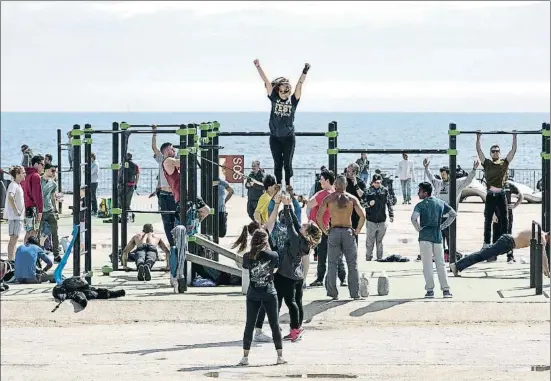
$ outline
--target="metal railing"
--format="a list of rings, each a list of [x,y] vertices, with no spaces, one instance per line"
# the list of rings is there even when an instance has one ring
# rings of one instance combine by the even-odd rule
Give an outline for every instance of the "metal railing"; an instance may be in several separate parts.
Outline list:
[[[302,194],[307,195],[315,180],[315,174],[320,172],[318,168],[294,168],[293,186],[297,194]],[[141,195],[148,195],[155,191],[158,180],[159,169],[157,168],[140,168],[140,175],[137,189],[137,193]],[[535,191],[537,183],[542,176],[541,170],[533,169],[511,169],[510,173],[514,181],[525,185],[531,188]],[[113,171],[109,168],[100,168],[97,195],[111,195],[112,185],[112,175]],[[413,186],[418,182],[426,180],[425,175],[424,168],[416,168]],[[238,184],[230,184],[234,190],[235,194],[245,196],[247,192],[243,182]],[[65,175],[62,179],[62,189],[72,189],[72,175],[69,176]],[[395,179],[393,186],[397,195],[401,195],[401,185],[399,180]],[[381,168],[381,172],[389,174],[394,179],[395,169]],[[477,174],[476,178],[482,179],[483,175],[483,170],[477,170]],[[273,168],[264,168],[266,174],[273,174]],[[249,173],[250,169],[246,168],[244,173]],[[370,175],[374,174],[374,170],[370,170]],[[438,172],[433,171],[433,174],[438,174]]]

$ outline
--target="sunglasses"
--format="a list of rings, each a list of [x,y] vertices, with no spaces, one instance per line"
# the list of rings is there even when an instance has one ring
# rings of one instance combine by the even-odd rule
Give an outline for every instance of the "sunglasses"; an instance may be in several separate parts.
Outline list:
[[[491,153],[498,153],[501,151],[499,150],[491,150]]]

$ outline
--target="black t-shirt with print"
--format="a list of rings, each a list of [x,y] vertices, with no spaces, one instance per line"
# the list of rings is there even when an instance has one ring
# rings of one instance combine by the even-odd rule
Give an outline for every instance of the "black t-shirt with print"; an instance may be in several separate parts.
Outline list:
[[[279,257],[277,253],[273,251],[261,251],[255,260],[249,258],[249,253],[244,254],[243,259],[243,268],[248,269],[250,282],[247,294],[247,297],[258,299],[270,298],[277,294],[274,286],[273,279],[274,269],[278,267],[279,261]]]
[[[294,94],[289,98],[285,100],[281,99],[276,91],[274,89],[268,97],[272,104],[269,125],[271,135],[277,137],[285,137],[294,135],[294,121],[296,109],[299,102],[296,98]]]

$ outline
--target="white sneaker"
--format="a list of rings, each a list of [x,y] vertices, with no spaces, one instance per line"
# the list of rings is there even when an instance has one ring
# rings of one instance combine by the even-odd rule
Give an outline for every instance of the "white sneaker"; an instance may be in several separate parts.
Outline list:
[[[261,332],[254,334],[254,341],[259,342],[272,342],[272,338]]]
[[[278,356],[276,364],[279,365],[286,364],[287,362],[282,356]]]
[[[248,357],[243,357],[239,363],[238,362],[238,366],[248,366],[249,364],[249,362]]]
[[[176,278],[171,277],[170,279],[170,283],[172,287],[173,285],[174,293],[179,293],[178,290],[178,282]]]

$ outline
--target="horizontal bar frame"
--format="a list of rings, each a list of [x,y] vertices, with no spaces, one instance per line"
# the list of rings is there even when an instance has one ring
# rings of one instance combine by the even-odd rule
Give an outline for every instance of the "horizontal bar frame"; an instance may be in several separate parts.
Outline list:
[[[340,149],[339,147],[338,152],[340,154],[345,154],[349,153],[358,154],[364,153],[369,154],[401,154],[405,153],[410,154],[439,154],[448,155],[448,149]]]
[[[220,136],[239,136],[243,137],[250,136],[269,136],[272,134],[269,132],[232,132],[228,131],[226,132],[218,132],[217,135]],[[326,132],[295,132],[294,136],[315,137],[326,137]]]
[[[145,214],[174,214],[177,212],[175,211],[150,211],[132,210],[126,210],[126,213],[130,213]]]
[[[541,135],[542,131],[540,130],[524,131],[489,131],[467,130],[465,131],[461,130],[456,130],[461,134],[471,134],[492,135],[511,135],[515,134],[522,135]]]

